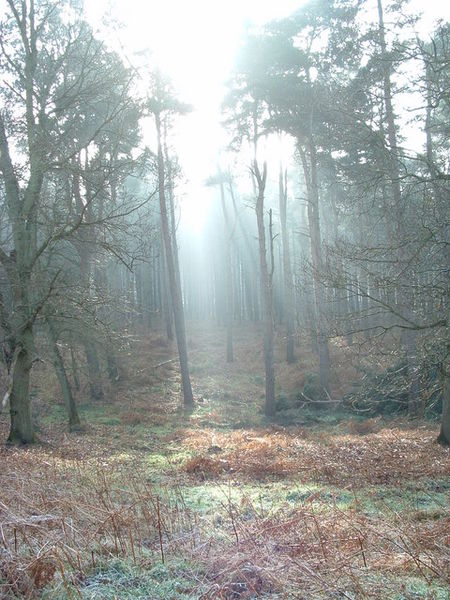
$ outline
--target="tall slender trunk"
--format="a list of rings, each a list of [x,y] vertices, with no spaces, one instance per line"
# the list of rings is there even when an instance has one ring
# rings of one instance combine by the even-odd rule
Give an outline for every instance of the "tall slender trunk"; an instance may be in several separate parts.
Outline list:
[[[446,352],[441,367],[442,389],[442,411],[440,431],[438,438],[438,442],[444,445],[450,445],[450,339],[448,330],[450,323],[450,307],[447,313],[447,337]]]
[[[74,386],[77,391],[80,390],[80,383],[78,369],[77,361],[76,359],[74,347],[73,335],[71,335],[70,340],[70,347],[71,363],[71,367],[72,375]]]
[[[243,221],[239,212],[233,186],[230,179],[229,190],[233,205],[235,221],[239,230],[240,236],[244,243],[244,250],[243,273],[245,285],[245,296],[248,316],[250,320],[255,322],[259,321],[259,310],[256,275],[258,267],[258,264],[253,245],[251,243],[249,232]]]
[[[319,197],[316,150],[311,135],[308,143],[309,165],[305,150],[299,147],[307,190],[307,210],[311,249],[311,256],[313,272],[313,284],[319,366],[319,375],[320,385],[329,392],[329,380],[330,360],[325,321],[325,296],[320,279],[323,275],[323,268],[319,211]]]
[[[167,132],[165,124],[164,126],[163,155],[165,168],[167,165],[167,175],[165,178],[165,190],[167,190],[166,199],[168,202],[170,218],[170,225],[171,239],[173,251],[173,257],[175,270],[175,274],[180,291],[182,291],[179,261],[179,253],[176,233],[177,225],[175,215],[174,181],[173,177],[172,166],[169,156],[167,144]]]
[[[169,287],[167,263],[164,240],[161,232],[161,254],[159,263],[160,267],[161,297],[162,307],[167,337],[170,342],[174,340],[173,326],[172,328],[173,320],[173,309]]]
[[[159,113],[155,113],[155,118],[158,140],[158,186],[162,233],[165,248],[170,290],[173,304],[174,322],[180,363],[183,391],[184,405],[188,407],[193,405],[193,396],[189,372],[187,347],[186,340],[184,315],[181,291],[179,283],[180,279],[175,270],[175,264],[172,240],[171,240],[165,190],[165,169],[161,133],[161,122]]]
[[[287,173],[285,172],[283,178],[283,172],[280,164],[279,183],[279,206],[282,244],[283,262],[284,290],[286,330],[286,359],[289,364],[295,362],[294,345],[294,295],[288,233],[287,230]]]
[[[231,250],[231,243],[232,233],[225,201],[224,187],[222,174],[219,170],[220,184],[220,193],[222,210],[224,221],[225,255],[225,269],[226,273],[225,277],[226,295],[226,323],[227,337],[226,352],[227,362],[233,362],[233,282],[232,273]]]
[[[430,83],[430,67],[427,62],[426,67],[427,95],[426,122],[425,126],[426,136],[426,148],[427,164],[431,178],[431,185],[434,192],[437,203],[438,211],[438,221],[443,228],[442,261],[445,270],[450,263],[450,250],[449,237],[450,227],[446,218],[448,206],[448,198],[444,189],[441,188],[438,182],[440,174],[436,164],[434,153],[433,142],[431,132],[431,122],[433,101]],[[450,323],[450,308],[447,304],[447,319],[446,332],[447,342],[445,350],[445,355],[441,367],[442,393],[442,408],[440,432],[437,440],[444,445],[450,445],[450,333],[449,329]],[[448,301],[443,293],[442,306],[446,306]]]
[[[260,265],[260,277],[264,338],[265,389],[265,415],[269,417],[274,416],[275,412],[275,385],[274,352],[273,307],[272,290],[273,264],[272,227],[272,223],[270,222],[269,230],[269,243],[271,259],[271,267],[270,272],[267,261],[267,253],[266,236],[264,218],[264,199],[267,171],[267,167],[265,162],[262,174],[255,158],[254,163],[254,170],[257,186],[256,216],[257,220],[259,249]],[[272,217],[270,211],[270,221]]]
[[[144,301],[143,286],[142,265],[138,264],[134,270],[135,280],[136,297],[137,311],[137,316],[138,322],[142,325],[144,322]]]
[[[112,337],[113,333],[107,328],[105,334],[105,338],[103,344],[103,350],[106,360],[107,372],[109,380],[114,384],[118,381],[120,376],[119,371],[119,365]],[[108,298],[109,286],[106,270],[106,264],[102,268],[97,265],[94,270],[94,281],[96,292],[99,297]],[[111,315],[111,309],[106,306],[101,306],[96,310],[101,320],[112,322]],[[137,310],[132,312],[133,325],[135,322],[135,315],[138,314],[138,318],[142,318],[142,305],[140,296],[136,293],[136,302]],[[129,276],[129,288],[131,297],[134,298],[134,285],[137,278],[133,276],[133,272],[128,270],[126,272]],[[137,270],[140,269],[138,264]]]

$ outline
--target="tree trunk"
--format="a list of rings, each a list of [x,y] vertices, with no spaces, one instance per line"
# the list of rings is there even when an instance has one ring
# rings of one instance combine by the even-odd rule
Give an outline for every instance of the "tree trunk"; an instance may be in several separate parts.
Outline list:
[[[243,276],[245,287],[244,291],[248,317],[251,321],[255,322],[259,321],[259,310],[256,275],[258,266],[253,244],[252,244],[248,229],[242,219],[238,208],[232,183],[230,178],[229,185],[229,190],[232,201],[234,212],[234,217],[239,230],[240,236],[244,243],[243,254]]]
[[[323,274],[322,252],[321,243],[319,208],[319,195],[317,175],[317,163],[315,146],[311,138],[308,145],[310,164],[308,164],[305,150],[299,147],[307,190],[307,195],[308,199],[307,206],[308,223],[309,227],[311,248],[311,256],[313,272],[313,285],[319,365],[319,376],[320,384],[325,390],[329,391],[329,379],[330,361],[328,343],[326,332],[324,310],[325,300],[322,285],[320,278]]]
[[[286,171],[283,179],[283,173],[280,165],[279,182],[279,204],[283,259],[284,291],[285,309],[286,331],[286,359],[288,363],[295,363],[294,344],[294,300],[292,274],[291,262],[287,229],[287,176]]]
[[[408,413],[410,417],[416,417],[418,413],[419,403],[419,370],[417,356],[417,343],[416,345],[417,332],[413,330],[408,329],[403,332],[403,342],[405,349],[407,364],[409,384],[408,391]]]
[[[30,377],[32,365],[33,339],[31,326],[21,332],[15,344],[17,354],[12,365],[12,384],[9,398],[10,404],[10,430],[8,440],[9,443],[31,443],[35,441],[33,422],[31,414],[30,385]]]
[[[161,259],[159,262],[161,271],[160,276],[162,290],[161,291],[162,306],[167,338],[170,342],[174,340],[174,336],[172,324],[172,319],[173,309],[172,305],[168,279],[168,273],[166,256],[164,244],[164,241],[161,234]]]
[[[225,255],[226,285],[226,327],[227,333],[226,356],[227,363],[233,362],[233,282],[232,273],[231,250],[231,243],[232,233],[227,210],[225,203],[225,198],[223,180],[222,175],[219,170],[220,184],[220,189],[221,203],[224,221]]]
[[[97,350],[91,339],[86,339],[83,341],[88,370],[88,377],[91,397],[95,400],[102,400],[104,396],[101,378],[100,365]]]
[[[71,334],[70,341],[70,346],[71,364],[71,368],[74,387],[78,392],[80,389],[80,382],[79,378],[77,361],[76,359],[74,347],[73,337]]]
[[[437,212],[439,224],[443,227],[442,262],[444,269],[450,264],[450,255],[449,230],[447,214],[448,206],[448,198],[446,194],[445,187],[440,187],[439,182],[442,178],[442,174],[437,167],[431,132],[432,128],[432,114],[433,104],[430,80],[430,71],[431,67],[427,61],[426,66],[427,100],[426,117],[425,129],[426,135],[426,148],[427,164],[431,179],[431,185],[437,201]],[[446,342],[446,354],[441,366],[442,394],[442,408],[440,432],[438,438],[438,442],[444,445],[450,445],[450,342]],[[450,334],[448,328],[450,321],[450,310],[447,310],[447,318],[446,335],[448,341]],[[442,299],[442,306],[446,306],[447,300],[444,296]]]
[[[70,432],[80,427],[80,420],[75,402],[67,375],[62,357],[57,344],[57,337],[53,326],[50,320],[46,320],[47,329],[50,347],[53,357],[53,362],[64,401],[67,409],[68,417],[68,425]]]
[[[29,393],[33,349],[34,351],[33,326],[34,317],[31,292],[32,286],[31,273],[36,251],[36,212],[43,181],[43,171],[37,142],[33,112],[33,67],[35,56],[35,48],[26,56],[26,96],[27,130],[29,157],[29,177],[22,196],[20,187],[12,162],[3,118],[0,113],[0,167],[14,246],[14,251],[7,255],[2,251],[1,260],[10,281],[13,300],[11,319],[12,325],[10,335],[14,341],[10,345],[15,354],[14,363],[11,367],[12,379],[9,398],[11,423],[8,441],[12,443],[29,443],[34,441],[34,434]]]
[[[264,337],[265,390],[265,416],[270,417],[275,416],[275,382],[274,359],[274,342],[272,296],[273,257],[272,240],[272,224],[270,221],[269,234],[269,244],[271,251],[271,271],[268,270],[265,226],[264,221],[264,197],[267,172],[266,164],[264,164],[263,173],[260,172],[256,159],[254,160],[254,169],[257,185],[256,215],[257,219],[260,263],[260,276]]]
[[[167,268],[173,308],[175,331],[177,342],[180,364],[183,390],[184,406],[189,407],[193,405],[193,396],[189,372],[184,315],[179,275],[176,274],[172,240],[171,241],[165,193],[165,170],[161,134],[161,123],[159,113],[155,113],[155,118],[158,140],[158,187],[161,218],[162,235],[166,254]]]
[[[447,354],[442,365],[442,412],[440,432],[438,438],[438,442],[444,445],[450,445],[450,344],[447,344]]]
[[[113,349],[113,342],[111,338],[108,338],[106,341],[105,355],[108,377],[111,383],[115,384],[119,381],[120,375],[119,367],[116,355]]]

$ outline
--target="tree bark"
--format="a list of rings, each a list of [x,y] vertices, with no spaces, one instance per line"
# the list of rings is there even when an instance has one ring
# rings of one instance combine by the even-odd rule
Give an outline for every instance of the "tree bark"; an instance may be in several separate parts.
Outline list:
[[[73,335],[71,335],[70,340],[71,369],[74,387],[78,392],[80,389],[80,382],[79,378],[77,360],[75,354]]]
[[[227,210],[225,203],[225,197],[223,179],[222,173],[219,170],[220,183],[220,193],[222,210],[224,221],[225,262],[226,298],[226,328],[227,332],[226,355],[227,362],[233,362],[233,283],[232,272],[231,249],[231,243],[232,233]]]
[[[266,238],[264,218],[264,199],[267,171],[267,167],[265,163],[261,174],[256,159],[254,161],[254,170],[257,186],[256,216],[257,220],[259,249],[260,265],[260,278],[262,305],[264,336],[265,391],[265,416],[270,417],[275,416],[275,382],[274,359],[273,305],[272,292],[273,260],[272,242],[271,235],[272,231],[271,222],[269,229],[269,244],[271,251],[272,264],[270,272],[267,263],[267,253]]]
[[[57,336],[53,325],[48,318],[46,321],[48,336],[50,344],[50,349],[53,356],[53,362],[58,380],[66,407],[68,415],[68,423],[69,431],[79,428],[81,424],[76,405],[67,375],[62,356],[57,345]]]
[[[317,165],[316,150],[312,138],[308,140],[309,166],[305,150],[299,144],[299,150],[302,162],[307,191],[307,210],[311,249],[311,256],[313,272],[313,281],[314,299],[319,365],[319,377],[320,385],[329,392],[329,379],[330,361],[328,343],[326,331],[324,310],[325,298],[320,278],[323,273],[323,268],[319,211],[319,194],[317,174]]]
[[[287,176],[286,171],[283,179],[283,173],[280,165],[279,182],[279,203],[283,261],[284,289],[285,310],[286,330],[286,359],[288,363],[295,363],[294,344],[294,299],[292,273],[288,234],[287,229]]]
[[[442,376],[442,412],[440,430],[438,438],[438,442],[444,445],[450,445],[450,343],[447,343],[446,356],[443,361],[441,370]]]
[[[161,295],[161,301],[167,338],[170,342],[174,340],[173,325],[173,307],[169,287],[167,262],[166,257],[166,252],[163,237],[161,233],[161,254],[159,263],[160,269]]]
[[[157,111],[155,118],[158,140],[158,186],[162,233],[167,264],[168,275],[173,307],[175,331],[180,362],[183,392],[184,406],[189,407],[193,405],[193,396],[189,372],[188,358],[185,329],[185,324],[179,274],[177,275],[175,271],[175,265],[172,242],[170,232],[169,223],[165,193],[165,171],[161,132],[161,124],[160,115]]]
[[[9,398],[10,404],[10,430],[8,440],[9,443],[31,443],[35,441],[34,428],[31,414],[30,385],[30,377],[32,366],[33,342],[33,335],[31,325],[21,331],[16,339],[15,346],[17,354],[12,365],[12,384]]]

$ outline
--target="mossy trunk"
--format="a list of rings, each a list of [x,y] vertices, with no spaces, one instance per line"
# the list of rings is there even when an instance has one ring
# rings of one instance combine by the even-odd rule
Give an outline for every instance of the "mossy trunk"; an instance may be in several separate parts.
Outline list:
[[[10,404],[10,430],[8,440],[9,443],[20,443],[27,444],[35,441],[34,428],[31,414],[30,385],[30,377],[32,365],[33,337],[31,327],[23,331],[20,336],[16,341],[17,354],[13,363],[12,384],[9,398]]]

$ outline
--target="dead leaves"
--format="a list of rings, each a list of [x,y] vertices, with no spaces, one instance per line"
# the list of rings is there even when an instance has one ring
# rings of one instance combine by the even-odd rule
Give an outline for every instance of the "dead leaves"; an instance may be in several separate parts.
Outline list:
[[[224,475],[250,479],[291,478],[303,482],[313,481],[342,486],[360,487],[371,484],[392,484],[419,477],[440,477],[450,475],[449,451],[435,444],[435,431],[407,429],[398,434],[398,430],[385,428],[365,436],[331,433],[325,436],[310,430],[300,429],[252,430],[221,432],[204,429],[176,430],[176,440],[193,453],[194,457],[186,461],[182,468],[187,473],[200,476],[202,480]],[[209,450],[213,435],[221,452],[214,456]]]

